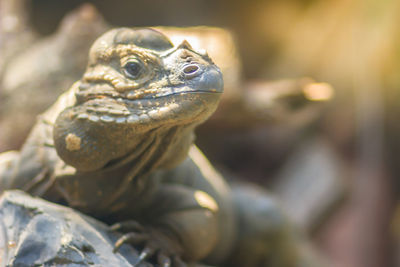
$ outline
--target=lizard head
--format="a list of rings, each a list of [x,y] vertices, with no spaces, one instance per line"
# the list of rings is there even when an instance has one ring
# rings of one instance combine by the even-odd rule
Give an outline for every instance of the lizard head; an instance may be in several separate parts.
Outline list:
[[[173,46],[169,39],[159,32],[151,29],[137,29],[121,28],[109,31],[95,41],[90,50],[88,67],[81,80],[75,84],[76,104],[64,110],[56,121],[54,135],[57,152],[63,160],[75,167],[85,170],[97,169],[109,161],[124,155],[135,145],[135,139],[140,140],[139,136],[160,129],[175,127],[192,128],[207,119],[216,109],[223,89],[223,81],[221,71],[206,54],[197,52],[185,41],[177,46]],[[95,166],[85,163],[95,156],[98,162]]]
[[[130,29],[124,28],[110,31],[98,39],[91,48],[88,67],[81,81],[77,95],[77,99],[82,109],[77,110],[77,114],[81,119],[98,120],[106,124],[127,124],[138,125],[144,130],[168,124],[198,123],[206,119],[215,109],[223,89],[222,73],[207,55],[203,55],[193,50],[185,40],[181,45],[174,47],[165,35],[151,29]]]

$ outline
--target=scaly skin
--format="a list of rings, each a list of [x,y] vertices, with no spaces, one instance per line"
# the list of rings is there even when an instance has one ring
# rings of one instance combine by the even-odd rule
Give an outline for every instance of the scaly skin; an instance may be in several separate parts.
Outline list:
[[[9,154],[0,161],[0,190],[18,188],[52,201],[65,204],[108,222],[123,221],[112,228],[128,233],[116,243],[116,252],[122,243],[145,243],[141,258],[157,253],[160,266],[181,266],[181,259],[192,262],[204,259],[209,263],[221,263],[235,247],[241,251],[243,246],[250,248],[241,259],[237,259],[228,266],[288,266],[298,266],[298,245],[286,227],[286,221],[280,216],[280,211],[265,198],[254,199],[252,190],[233,199],[229,188],[221,177],[193,144],[195,127],[206,119],[215,111],[223,89],[222,74],[208,56],[194,51],[186,41],[175,48],[164,35],[154,30],[121,28],[109,31],[95,42],[90,51],[88,67],[81,80],[75,83],[49,110],[42,114],[19,154]],[[278,236],[279,242],[278,252],[272,254],[268,240],[271,236]],[[265,229],[257,218],[268,219],[270,214],[274,220],[273,228]],[[234,242],[237,233],[246,243]],[[239,234],[235,227],[239,220],[242,228]],[[235,216],[234,205],[242,211]],[[241,214],[246,214],[246,220],[240,218]]]
[[[135,219],[145,225],[151,225],[156,237],[163,236],[166,241],[156,241],[169,244],[161,248],[170,253],[178,254],[188,261],[198,260],[208,255],[218,242],[217,233],[221,231],[232,237],[233,228],[226,224],[226,220],[232,221],[231,202],[224,195],[228,195],[228,189],[218,175],[214,174],[213,180],[203,176],[193,159],[187,157],[189,150],[201,157],[193,146],[193,128],[209,117],[216,108],[223,89],[222,75],[208,56],[196,53],[186,41],[174,48],[165,36],[153,30],[115,29],[105,34],[95,42],[90,51],[88,67],[81,80],[77,82],[46,112],[41,116],[20,153],[2,173],[1,189],[19,188],[53,201],[64,202],[75,208],[108,221]],[[227,250],[223,245],[216,250]]]

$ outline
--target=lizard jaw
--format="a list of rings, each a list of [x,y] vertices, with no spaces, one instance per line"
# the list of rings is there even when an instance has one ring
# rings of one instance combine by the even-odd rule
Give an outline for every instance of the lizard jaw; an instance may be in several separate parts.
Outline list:
[[[202,121],[208,117],[215,109],[223,89],[223,84],[222,75],[219,69],[214,65],[204,65],[193,63],[183,65],[180,71],[181,75],[178,81],[173,83],[166,83],[165,79],[150,84],[144,88],[127,90],[123,92],[119,92],[109,83],[88,84],[83,82],[79,87],[82,90],[77,93],[78,105],[76,108],[75,117],[80,120],[87,120],[98,123],[103,123],[124,125],[157,123],[155,125],[166,124],[180,124],[187,121]],[[202,118],[197,115],[204,114],[206,117]]]
[[[207,114],[213,112],[218,102],[221,93],[213,91],[203,91],[199,90],[195,91],[179,90],[181,91],[171,93],[156,97],[132,100],[123,98],[111,98],[107,97],[99,98],[92,98],[75,110],[74,114],[71,118],[83,121],[98,123],[122,125],[129,125],[133,126],[136,124],[144,125],[149,124],[159,125],[160,124],[179,124],[186,121],[192,120],[196,122],[200,114]]]

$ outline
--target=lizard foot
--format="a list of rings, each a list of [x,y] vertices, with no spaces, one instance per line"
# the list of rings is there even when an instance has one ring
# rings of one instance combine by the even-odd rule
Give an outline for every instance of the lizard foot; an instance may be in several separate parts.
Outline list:
[[[158,231],[152,228],[146,228],[136,221],[127,221],[118,223],[111,226],[111,231],[117,231],[125,233],[115,242],[113,252],[116,253],[123,244],[143,245],[143,248],[137,260],[133,265],[135,267],[139,265],[143,261],[150,258],[154,258],[160,267],[187,267],[187,264],[182,261],[179,255],[182,253],[181,247],[160,231]]]

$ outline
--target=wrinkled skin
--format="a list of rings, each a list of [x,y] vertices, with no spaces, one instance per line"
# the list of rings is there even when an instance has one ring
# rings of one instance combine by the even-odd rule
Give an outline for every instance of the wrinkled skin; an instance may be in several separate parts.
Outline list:
[[[142,259],[156,254],[158,263],[162,266],[182,266],[182,259],[188,262],[203,260],[213,264],[221,264],[232,252],[245,246],[251,248],[228,266],[303,266],[302,244],[292,235],[286,220],[277,206],[261,198],[255,209],[248,205],[240,205],[254,202],[252,189],[237,197],[233,196],[229,187],[193,144],[195,127],[207,119],[216,110],[223,88],[222,74],[206,53],[198,53],[185,41],[174,47],[165,35],[150,29],[131,29],[123,28],[109,31],[98,39],[91,47],[88,66],[81,80],[77,82],[47,111],[41,116],[19,154],[9,154],[0,161],[0,190],[18,188],[52,201],[65,204],[110,223],[122,221],[111,228],[126,233],[116,244],[115,252],[124,243],[143,244]],[[266,253],[273,244],[268,240],[276,230],[280,234],[279,253]],[[275,221],[272,227],[262,227],[262,218],[268,220],[270,214]],[[305,266],[313,266],[310,260]],[[242,214],[248,218],[243,221]],[[240,221],[240,230],[236,228]]]

